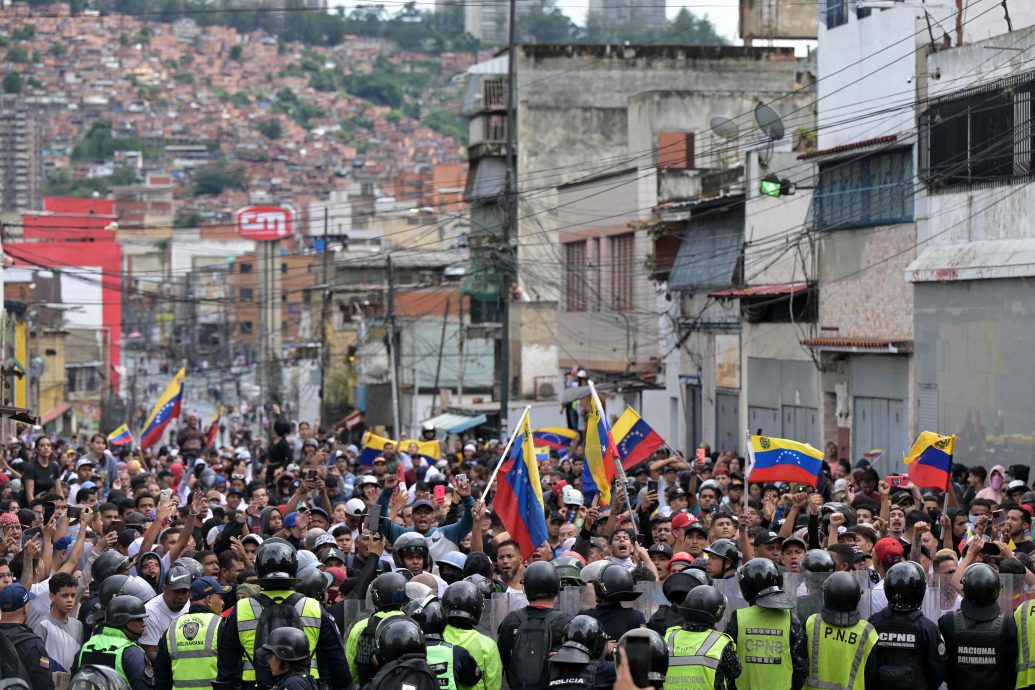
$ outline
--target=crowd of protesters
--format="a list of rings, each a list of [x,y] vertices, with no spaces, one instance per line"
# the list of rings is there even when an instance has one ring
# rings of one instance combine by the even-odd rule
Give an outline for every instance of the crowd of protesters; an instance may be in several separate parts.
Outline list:
[[[71,683],[72,688],[386,688],[420,684],[428,670],[437,687],[482,688],[851,688],[984,686],[1004,689],[1035,686],[1035,631],[1026,621],[1035,608],[1031,526],[1035,503],[1026,466],[954,467],[947,492],[917,489],[903,475],[880,475],[867,460],[847,461],[831,443],[816,486],[748,483],[743,457],[702,446],[687,457],[661,449],[616,484],[609,506],[587,500],[581,489],[585,450],[580,440],[539,462],[549,539],[524,555],[493,507],[494,488],[487,485],[503,447],[498,438],[443,438],[438,461],[388,443],[368,465],[350,433],[285,420],[274,407],[266,434],[226,433],[229,443],[206,447],[206,435],[193,414],[182,419],[166,444],[143,451],[130,445],[111,448],[99,432],[80,446],[21,426],[0,460],[0,673],[40,690]],[[566,590],[578,592],[579,611],[558,606]],[[500,601],[506,609],[489,625],[487,611]],[[435,428],[425,428],[420,441],[438,440]]]

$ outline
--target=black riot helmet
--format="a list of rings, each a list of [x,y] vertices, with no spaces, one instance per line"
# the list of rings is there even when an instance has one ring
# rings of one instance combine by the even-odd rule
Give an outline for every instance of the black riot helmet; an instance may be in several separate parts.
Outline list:
[[[492,594],[496,592],[496,586],[492,580],[482,575],[476,573],[468,576],[462,580],[474,584],[484,598],[489,598]]]
[[[187,569],[190,573],[192,582],[204,576],[204,571],[199,561],[190,557],[182,557],[173,562],[172,566],[180,566]]]
[[[711,578],[706,573],[696,570],[686,570],[669,575],[663,582],[662,591],[667,601],[674,606],[679,606],[691,590],[698,586],[712,584]]]
[[[416,532],[406,532],[399,537],[393,545],[393,552],[395,563],[397,568],[405,569],[404,558],[410,555],[419,555],[422,559],[422,569],[429,572],[432,561],[429,548],[428,543],[425,537]]]
[[[480,551],[472,551],[468,556],[465,562],[462,572],[462,578],[466,578],[472,575],[478,574],[492,581],[494,574],[494,566],[488,555]]]
[[[531,602],[540,599],[546,599],[556,597],[560,590],[560,580],[555,566],[547,561],[537,561],[530,564],[525,570],[521,579],[526,599]]]
[[[585,585],[581,575],[584,564],[578,556],[562,555],[550,561],[555,567],[560,581],[561,587],[581,587]]]
[[[608,564],[601,572],[598,580],[594,581],[595,592],[598,600],[611,604],[637,599],[642,593],[635,591],[633,579],[631,573],[622,566],[617,564]]]
[[[857,609],[862,595],[860,584],[853,573],[845,572],[837,572],[830,575],[823,584],[823,591],[822,620],[833,625],[845,627],[853,625],[859,621],[860,615]]]
[[[271,632],[265,644],[260,649],[274,655],[282,661],[289,662],[297,662],[305,660],[310,657],[308,638],[301,629],[290,627],[279,627]]]
[[[753,558],[738,569],[738,580],[742,594],[748,603],[769,609],[793,609],[796,605],[794,599],[786,594],[783,589],[783,576],[775,564],[767,558]]]
[[[417,654],[424,655],[426,642],[424,634],[416,621],[404,616],[390,616],[381,620],[376,629],[375,636],[377,650],[376,655],[379,662],[382,666],[407,654]]]
[[[617,643],[617,659],[619,664],[627,664],[634,683],[639,688],[660,687],[666,678],[669,660],[667,648],[661,635],[654,631],[646,628],[636,628],[625,633]]]
[[[99,600],[102,607],[106,607],[114,597],[124,595],[133,596],[139,599],[142,603],[146,603],[156,596],[156,592],[144,578],[137,576],[130,576],[117,574],[108,577],[101,584],[99,590]]]
[[[333,582],[333,574],[314,568],[308,568],[300,574],[297,582],[294,587],[296,591],[308,597],[322,601],[324,594]]]
[[[920,609],[926,592],[927,583],[925,573],[923,573],[918,564],[911,562],[900,562],[893,565],[887,572],[884,582],[884,588],[889,608],[894,611],[909,612]]]
[[[963,600],[961,606],[961,610],[964,615],[975,620],[984,621],[992,620],[998,616],[1000,612],[998,601],[1001,588],[1001,582],[998,575],[989,565],[982,563],[976,563],[967,567],[962,578],[963,592]]]
[[[298,565],[297,552],[295,547],[285,541],[269,539],[263,542],[258,548],[255,554],[255,565],[260,586],[266,588],[279,588],[288,589],[294,585]]]
[[[118,574],[124,574],[128,572],[131,566],[130,559],[114,550],[108,550],[101,553],[95,560],[91,568],[91,572],[92,580],[99,585],[102,581],[111,575]]]
[[[688,593],[681,607],[681,612],[688,623],[697,623],[706,625],[710,627],[715,625],[723,616],[726,610],[727,602],[725,595],[712,586],[704,585],[695,588]]]
[[[441,636],[447,624],[445,609],[437,596],[431,594],[421,599],[413,599],[403,607],[403,613],[412,618],[418,623],[427,636]]]
[[[114,597],[108,605],[106,611],[106,625],[115,628],[124,628],[131,620],[143,620],[147,615],[144,605],[139,599],[133,596],[125,595]]]
[[[130,690],[130,686],[127,681],[112,668],[96,665],[83,665],[71,680],[68,690]]]
[[[371,582],[370,589],[372,603],[377,611],[399,610],[408,600],[405,590],[407,581],[402,575],[396,572],[382,573]]]
[[[739,566],[742,555],[738,545],[733,540],[724,538],[715,540],[712,544],[702,550],[705,553],[723,559],[727,564],[725,569],[735,569]]]
[[[474,583],[463,580],[448,586],[443,594],[442,602],[446,612],[448,622],[454,624],[459,623],[467,627],[471,627],[477,624],[481,617],[484,606],[484,598]]]
[[[550,659],[559,663],[567,663],[583,665],[602,659],[607,643],[607,636],[598,620],[588,615],[578,615],[571,619],[566,626],[562,646]]]

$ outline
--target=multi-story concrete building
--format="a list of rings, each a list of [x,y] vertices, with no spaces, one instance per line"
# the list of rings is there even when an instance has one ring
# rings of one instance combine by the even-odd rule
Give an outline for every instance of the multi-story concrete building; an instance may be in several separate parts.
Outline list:
[[[630,23],[650,29],[659,29],[664,27],[667,21],[666,12],[666,3],[662,0],[590,0],[589,12],[597,14],[604,25],[611,27],[624,25]]]
[[[489,43],[504,43],[508,40],[509,22],[509,0],[485,0],[484,2],[464,3],[464,30],[476,38]],[[517,0],[518,27],[522,15],[526,14],[533,3],[532,0]]]
[[[14,95],[2,95],[0,99],[0,210],[21,211],[41,208],[44,183],[41,144],[41,126],[38,117],[24,101]]]

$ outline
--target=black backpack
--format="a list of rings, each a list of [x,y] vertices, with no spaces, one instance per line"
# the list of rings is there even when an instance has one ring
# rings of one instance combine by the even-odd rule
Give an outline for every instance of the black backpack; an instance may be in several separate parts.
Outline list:
[[[548,610],[544,616],[530,617],[526,610],[516,611],[517,624],[513,631],[513,643],[509,666],[506,670],[507,681],[511,690],[535,690],[546,687],[549,677],[548,658],[555,645],[561,640],[553,640],[552,624],[559,618],[567,620],[564,614],[555,610]]]
[[[271,632],[282,627],[292,627],[303,631],[301,616],[306,598],[303,594],[293,593],[285,599],[279,602],[263,593],[259,593],[249,599],[254,610],[261,609],[257,622],[255,642],[255,650],[260,649],[266,642]]]
[[[370,690],[440,690],[439,680],[431,670],[424,657],[412,657],[399,659],[388,663],[377,673],[371,682]]]
[[[32,682],[28,671],[19,656],[16,646],[20,641],[34,637],[33,633],[22,630],[16,630],[9,633],[0,632],[0,679],[8,679],[17,678],[25,681],[28,686],[32,688]]]
[[[363,623],[364,627],[357,638],[356,655],[355,659],[360,678],[356,680],[358,684],[363,684],[372,679],[376,672],[376,668],[373,663],[373,656],[377,650],[375,634],[378,624],[384,619],[372,615]]]

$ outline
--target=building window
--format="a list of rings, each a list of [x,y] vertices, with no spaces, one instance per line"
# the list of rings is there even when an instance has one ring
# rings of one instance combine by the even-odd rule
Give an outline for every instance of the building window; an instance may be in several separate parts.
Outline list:
[[[858,158],[834,161],[820,165],[817,188],[813,198],[813,211],[816,228],[823,230],[893,224],[912,221],[913,217],[913,176],[912,153],[910,148],[901,148],[875,153]]]
[[[565,258],[564,285],[565,289],[565,310],[569,312],[586,311],[586,291],[587,245],[586,241],[579,241],[564,244]]]
[[[252,269],[252,263],[239,263],[239,272],[242,274],[251,273]]]
[[[848,0],[821,0],[820,5],[820,20],[829,28],[833,28],[847,23],[849,11],[848,6]]]
[[[280,266],[280,269],[282,274],[286,274],[288,271],[288,265],[286,262],[282,262]]]
[[[240,288],[240,300],[249,302],[253,300],[253,288]]]
[[[240,321],[239,324],[239,330],[241,334],[253,334],[253,323],[250,321]]]
[[[1032,118],[1032,104],[1035,93],[1035,72],[1028,72],[993,82],[984,86],[966,90],[935,100],[920,117],[920,179],[932,190],[965,186],[1002,184],[1014,179],[1029,178],[1033,175],[1035,142]]]
[[[632,311],[634,302],[634,280],[637,273],[637,263],[635,255],[635,233],[626,233],[610,238],[612,302],[612,307],[619,311]]]

